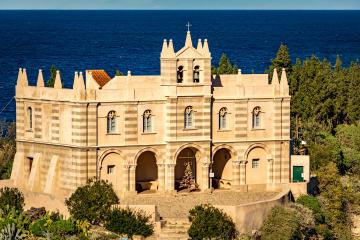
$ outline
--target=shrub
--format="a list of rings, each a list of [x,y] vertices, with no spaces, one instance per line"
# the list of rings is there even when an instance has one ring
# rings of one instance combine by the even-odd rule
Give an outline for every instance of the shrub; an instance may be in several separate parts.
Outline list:
[[[42,237],[46,238],[50,237],[52,239],[68,239],[73,236],[88,237],[88,230],[90,226],[89,222],[83,221],[70,219],[66,220],[57,214],[50,214],[48,213],[40,219],[35,222],[30,226],[30,230],[33,235],[37,237]]]
[[[325,223],[324,222],[324,215],[319,202],[317,198],[313,196],[306,195],[302,195],[295,201],[298,203],[310,209],[313,213],[317,224]]]
[[[87,184],[76,189],[76,190],[70,197],[70,198],[65,200],[65,203],[72,217],[79,220],[86,220],[93,224],[99,224],[105,222],[105,216],[109,213],[110,209],[113,204],[118,204],[119,200],[113,189],[111,184],[103,180],[90,179]]]
[[[19,213],[14,209],[16,208],[10,208],[6,205],[6,211],[0,210],[0,239],[22,239],[29,235],[29,231],[30,219],[23,213]]]
[[[192,239],[222,239],[226,240],[235,239],[238,234],[236,230],[235,225],[231,218],[221,210],[214,207],[210,205],[198,205],[189,211],[189,221],[192,223],[188,231],[189,237]]]
[[[151,236],[154,232],[154,226],[150,222],[150,216],[146,215],[143,211],[134,211],[128,208],[125,209],[115,208],[109,213],[105,226],[109,230],[119,234],[125,234],[131,238],[135,235],[140,235],[146,237]]]
[[[301,239],[300,225],[296,214],[296,210],[287,208],[280,206],[273,207],[269,216],[265,220],[261,229],[261,240],[273,240],[275,239],[280,240],[284,240]]]
[[[22,213],[23,212],[24,202],[24,197],[22,193],[16,188],[12,188],[6,187],[0,189],[0,207],[4,212],[7,206],[11,208],[14,208],[18,213]]]

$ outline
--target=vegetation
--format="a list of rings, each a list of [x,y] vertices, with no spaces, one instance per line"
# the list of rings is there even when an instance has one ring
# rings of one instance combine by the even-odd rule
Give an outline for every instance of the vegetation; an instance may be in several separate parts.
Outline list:
[[[198,205],[189,211],[189,221],[192,223],[188,231],[189,237],[194,240],[211,239],[227,240],[236,239],[238,234],[236,230],[235,225],[231,218],[221,210],[214,207],[210,205]]]
[[[261,229],[261,239],[266,240],[279,239],[277,240],[308,239],[316,235],[315,229],[315,221],[312,212],[304,206],[297,204],[292,204],[286,207],[279,206],[275,206],[272,210],[270,214],[266,219]]]
[[[16,135],[15,127],[15,123],[13,122],[0,121],[0,180],[3,179],[8,179],[10,178],[13,161],[16,151],[15,135]]]
[[[128,208],[125,209],[115,208],[110,211],[106,220],[105,227],[109,230],[122,235],[124,234],[131,239],[136,235],[141,235],[139,236],[147,237],[151,236],[154,232],[154,226],[150,222],[150,216],[146,215],[143,211],[134,211]]]
[[[5,187],[0,189],[0,209],[4,212],[6,213],[8,209],[13,209],[18,212],[22,212],[23,211],[24,203],[24,197],[22,193],[16,188],[13,188]]]
[[[54,66],[56,65],[51,65],[50,70],[50,77],[47,82],[46,85],[48,87],[54,87],[56,75],[57,70],[59,70]]]
[[[230,60],[225,53],[223,53],[219,61],[219,63],[218,67],[212,66],[212,70],[211,68],[212,74],[220,75],[218,74],[234,74],[238,73],[238,67],[230,61]]]
[[[123,76],[123,73],[119,70],[117,69],[115,72],[115,76]]]
[[[321,60],[314,56],[303,61],[298,58],[292,66],[287,47],[281,45],[276,57],[269,68],[270,69],[286,67],[290,85],[291,103],[291,129],[295,147],[294,152],[298,154],[303,154],[305,148],[309,152],[311,160],[311,171],[317,174],[318,184],[318,190],[316,196],[306,197],[301,197],[298,202],[312,211],[315,219],[315,230],[317,235],[327,239],[351,239],[351,214],[360,214],[359,200],[360,178],[360,149],[359,145],[360,135],[360,109],[359,105],[360,75],[360,66],[358,62],[352,62],[348,68],[342,67],[342,61],[338,55],[334,67],[327,59]],[[305,147],[301,141],[306,141]]]
[[[103,180],[89,179],[87,184],[83,186],[77,188],[75,192],[69,197],[71,198],[65,200],[65,203],[72,217],[78,220],[87,220],[92,224],[96,224],[105,223],[105,217],[109,214],[111,206],[120,202],[117,196],[112,187],[112,184],[107,182]]]

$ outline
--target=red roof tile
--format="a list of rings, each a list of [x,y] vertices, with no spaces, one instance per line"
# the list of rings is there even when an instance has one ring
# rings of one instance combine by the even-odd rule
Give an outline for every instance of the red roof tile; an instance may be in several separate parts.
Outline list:
[[[105,70],[89,70],[87,71],[91,72],[93,79],[97,82],[100,87],[102,87],[111,80],[111,77],[107,74]]]

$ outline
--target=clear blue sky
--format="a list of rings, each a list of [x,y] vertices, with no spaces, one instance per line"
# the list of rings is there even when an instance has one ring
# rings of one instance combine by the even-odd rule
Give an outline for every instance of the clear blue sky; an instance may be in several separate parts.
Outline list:
[[[356,9],[360,9],[360,0],[0,0],[0,9]]]

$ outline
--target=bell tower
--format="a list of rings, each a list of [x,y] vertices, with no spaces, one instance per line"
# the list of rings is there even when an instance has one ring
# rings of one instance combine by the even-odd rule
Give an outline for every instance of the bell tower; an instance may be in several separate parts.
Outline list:
[[[211,85],[211,53],[210,53],[207,39],[205,39],[203,43],[201,39],[198,40],[197,48],[194,48],[189,28],[192,26],[188,23],[188,30],[186,36],[184,47],[175,53],[172,40],[170,39],[168,43],[166,39],[164,41],[160,59],[161,61],[161,73],[162,85],[175,85],[179,86],[184,85],[184,86],[195,85]]]

